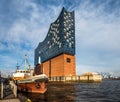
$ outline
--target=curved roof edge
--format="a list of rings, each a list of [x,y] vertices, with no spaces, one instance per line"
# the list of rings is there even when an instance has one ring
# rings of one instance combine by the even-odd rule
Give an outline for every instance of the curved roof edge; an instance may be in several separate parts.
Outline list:
[[[70,12],[65,9],[65,7],[63,7],[60,13],[55,21],[51,23],[50,24],[48,31],[46,36],[42,42],[39,42],[39,43],[36,49],[37,49],[40,44],[41,43],[45,41],[47,37],[51,27],[51,25],[55,23],[61,15],[63,11],[64,12],[70,13],[74,12],[74,10]]]
[[[62,11],[65,11],[69,13],[75,12],[73,11],[75,10],[71,11],[71,12],[66,9],[65,8],[64,6],[62,9]]]

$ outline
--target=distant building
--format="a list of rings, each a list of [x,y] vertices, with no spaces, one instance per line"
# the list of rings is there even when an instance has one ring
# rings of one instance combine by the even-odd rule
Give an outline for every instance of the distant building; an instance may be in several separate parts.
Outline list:
[[[102,76],[100,74],[93,72],[86,72],[88,73],[84,73],[84,74],[80,76],[80,81],[87,82],[101,82],[102,80]]]
[[[66,8],[63,8],[59,16],[55,22],[51,24],[47,35],[43,42],[40,42],[35,50],[35,59],[34,63],[36,67],[37,66],[35,70],[38,70],[39,67],[39,73],[44,73],[48,75],[49,77],[60,76],[71,76],[76,75],[76,69],[75,52],[75,27],[74,10],[73,12],[69,12],[64,9]]]

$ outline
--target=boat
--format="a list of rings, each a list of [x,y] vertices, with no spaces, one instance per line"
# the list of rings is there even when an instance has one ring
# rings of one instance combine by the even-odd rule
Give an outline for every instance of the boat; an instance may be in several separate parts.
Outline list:
[[[48,81],[48,77],[44,74],[40,74],[40,75],[33,74],[34,72],[34,70],[29,68],[27,70],[26,65],[26,61],[27,63],[26,59],[27,61],[26,56],[25,54],[25,68],[21,70],[20,70],[17,65],[17,69],[16,72],[13,73],[13,78],[12,78],[15,83],[16,83],[17,87],[18,90],[20,91],[34,93],[39,93],[44,94],[47,90],[47,89],[46,85]]]

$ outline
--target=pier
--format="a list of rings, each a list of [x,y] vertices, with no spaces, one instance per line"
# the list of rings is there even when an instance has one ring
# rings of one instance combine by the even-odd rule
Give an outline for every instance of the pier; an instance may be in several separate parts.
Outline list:
[[[102,76],[98,74],[88,73],[83,75],[77,76],[79,75],[73,76],[64,76],[50,77],[49,80],[51,82],[59,81],[66,82],[101,82],[102,80]]]
[[[1,80],[0,87],[0,102],[20,102],[20,101],[17,97],[17,88],[16,84],[12,81],[8,82],[10,81],[7,79],[3,79],[5,80]]]
[[[20,100],[18,99],[7,99],[3,100],[0,100],[0,102],[20,102]]]

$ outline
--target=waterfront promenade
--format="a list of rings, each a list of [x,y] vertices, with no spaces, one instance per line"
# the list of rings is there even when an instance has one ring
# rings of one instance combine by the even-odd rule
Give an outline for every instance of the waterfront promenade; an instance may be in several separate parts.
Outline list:
[[[0,100],[0,102],[19,102],[21,101],[17,98],[15,99],[10,99]]]

